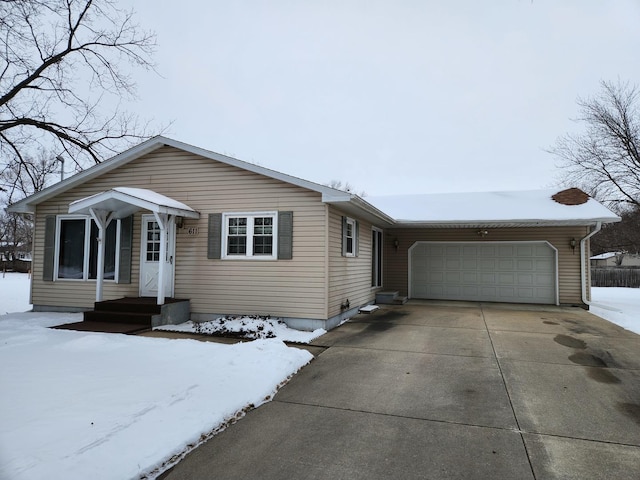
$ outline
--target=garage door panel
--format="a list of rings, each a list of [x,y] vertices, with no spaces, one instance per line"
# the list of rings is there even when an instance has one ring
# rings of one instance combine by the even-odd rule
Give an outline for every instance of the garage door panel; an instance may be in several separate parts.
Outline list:
[[[536,262],[532,259],[524,259],[518,258],[516,261],[516,269],[519,271],[523,271],[534,272],[536,267]]]
[[[497,260],[497,265],[499,270],[502,271],[514,271],[515,269],[515,259],[509,258],[510,259],[501,258]]]
[[[471,297],[479,295],[479,290],[477,285],[466,285],[462,287],[462,294],[466,297]]]
[[[478,262],[478,268],[482,271],[494,271],[496,267],[496,259],[490,258],[481,258]]]
[[[507,245],[503,245],[498,247],[498,256],[501,257],[513,257],[515,252],[514,251],[514,246]]]
[[[498,285],[503,286],[511,286],[515,284],[516,284],[516,274],[514,273],[500,273],[497,277],[498,281]]]
[[[478,283],[479,280],[477,272],[463,271],[462,273],[463,283],[466,284],[474,284]]]
[[[462,269],[466,271],[471,270],[476,270],[478,265],[478,262],[476,258],[470,258],[464,257],[462,260]]]
[[[518,272],[517,275],[517,284],[521,286],[525,286],[529,287],[535,285],[535,276],[534,274]]]
[[[545,259],[538,259],[535,263],[535,270],[538,272],[548,272],[550,273],[554,271],[554,266],[553,262],[551,262]]]
[[[423,298],[456,300],[541,303],[552,304],[556,303],[556,252],[547,242],[493,242],[456,243],[421,242],[412,248],[410,260],[412,269],[410,289],[410,297],[415,298]]]
[[[426,278],[426,282],[430,284],[436,284],[443,283],[444,281],[444,272],[430,271],[432,272],[427,272]]]
[[[461,289],[459,286],[451,285],[446,285],[444,288],[444,294],[445,296],[456,297],[460,297],[461,295]]]
[[[445,266],[445,258],[443,257],[433,258],[435,257],[428,257],[426,263],[427,267],[431,270],[435,270],[437,271],[444,270]]]
[[[460,270],[462,267],[462,263],[459,258],[446,258],[444,263],[447,270]]]
[[[462,283],[461,280],[461,273],[459,272],[445,272],[445,283],[455,284],[456,285]]]

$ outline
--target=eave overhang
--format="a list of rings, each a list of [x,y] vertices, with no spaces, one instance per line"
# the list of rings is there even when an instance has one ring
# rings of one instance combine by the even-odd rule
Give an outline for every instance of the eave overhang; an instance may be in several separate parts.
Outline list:
[[[349,215],[363,219],[377,226],[392,227],[396,222],[394,219],[356,195],[350,194],[344,191],[343,195],[333,195],[331,196],[323,195],[322,200],[323,202],[334,206]]]
[[[620,217],[614,218],[609,217],[605,218],[581,219],[551,220],[539,219],[494,221],[490,220],[448,221],[416,221],[398,220],[389,228],[424,228],[428,229],[449,228],[515,228],[538,227],[588,226],[593,226],[599,223],[613,223],[621,221]]]

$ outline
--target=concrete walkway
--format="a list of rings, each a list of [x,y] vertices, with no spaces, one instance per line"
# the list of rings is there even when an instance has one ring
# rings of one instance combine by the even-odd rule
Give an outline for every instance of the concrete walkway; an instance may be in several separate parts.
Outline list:
[[[640,479],[640,337],[577,308],[507,306],[503,305],[421,302],[415,301],[403,306],[385,307],[372,315],[360,315],[314,342],[314,346],[327,348],[275,396],[275,400],[257,409],[196,450],[161,478],[171,479],[559,479]]]

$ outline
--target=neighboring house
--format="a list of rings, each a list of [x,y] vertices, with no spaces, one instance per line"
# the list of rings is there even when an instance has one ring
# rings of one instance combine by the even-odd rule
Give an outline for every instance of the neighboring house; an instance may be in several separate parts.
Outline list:
[[[35,213],[34,255],[31,300],[35,310],[84,310],[92,308],[94,300],[133,296],[153,296],[160,305],[168,297],[190,299],[191,319],[206,320],[225,314],[270,314],[299,329],[330,328],[375,299],[375,293],[392,291],[411,298],[578,305],[584,306],[589,297],[589,237],[604,222],[619,221],[617,216],[579,190],[570,189],[555,195],[549,191],[363,198],[163,137],[155,137],[11,206],[11,211]]]
[[[16,247],[12,244],[5,242],[0,242],[0,270],[11,270],[25,273],[31,271],[31,252],[26,245],[20,244]]]
[[[640,266],[640,255],[636,254],[631,254],[623,252],[607,252],[590,257],[591,263],[591,267],[635,267]]]

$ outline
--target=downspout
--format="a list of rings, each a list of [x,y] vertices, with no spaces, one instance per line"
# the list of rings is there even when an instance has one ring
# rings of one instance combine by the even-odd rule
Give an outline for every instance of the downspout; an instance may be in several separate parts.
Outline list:
[[[581,276],[582,302],[587,305],[591,305],[591,302],[587,298],[587,284],[586,270],[585,245],[587,240],[600,231],[602,226],[602,221],[597,221],[594,230],[580,240],[580,250],[581,272]]]

